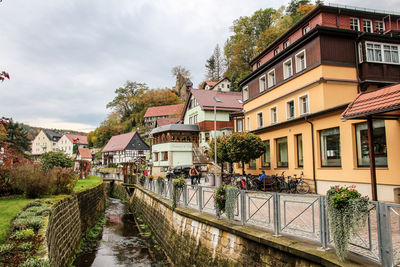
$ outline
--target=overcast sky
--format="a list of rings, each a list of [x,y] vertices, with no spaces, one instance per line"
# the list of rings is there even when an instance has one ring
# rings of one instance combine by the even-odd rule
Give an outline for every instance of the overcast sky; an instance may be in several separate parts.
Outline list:
[[[12,117],[17,121],[37,126],[88,131],[98,126],[106,117],[109,112],[106,108],[106,104],[113,99],[115,89],[123,85],[128,80],[147,83],[150,88],[172,87],[175,81],[171,74],[172,67],[182,65],[191,71],[195,87],[204,79],[206,59],[210,56],[216,44],[222,46],[231,33],[230,28],[233,20],[241,16],[249,16],[258,9],[270,7],[276,8],[287,2],[278,0],[146,0],[0,0],[0,69],[9,72],[11,79],[0,84],[0,116]],[[385,8],[391,10],[399,7],[399,0],[353,0],[337,3],[373,8]]]

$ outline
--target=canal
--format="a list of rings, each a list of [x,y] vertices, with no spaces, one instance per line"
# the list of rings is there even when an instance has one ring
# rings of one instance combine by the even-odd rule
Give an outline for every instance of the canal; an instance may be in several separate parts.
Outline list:
[[[101,236],[91,244],[85,244],[81,253],[77,255],[74,265],[78,267],[94,266],[98,267],[125,266],[168,266],[167,262],[162,252],[154,248],[151,238],[145,236],[139,231],[139,227],[135,222],[134,217],[127,212],[127,207],[119,199],[109,198],[109,204],[105,212],[105,215],[107,220],[104,226],[103,231]]]

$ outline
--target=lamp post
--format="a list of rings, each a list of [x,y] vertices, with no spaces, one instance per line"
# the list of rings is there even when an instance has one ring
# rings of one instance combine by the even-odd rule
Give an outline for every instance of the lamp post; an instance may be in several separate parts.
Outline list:
[[[217,148],[216,131],[216,105],[214,105],[214,173],[216,187],[220,185],[219,180],[219,178],[217,183]]]

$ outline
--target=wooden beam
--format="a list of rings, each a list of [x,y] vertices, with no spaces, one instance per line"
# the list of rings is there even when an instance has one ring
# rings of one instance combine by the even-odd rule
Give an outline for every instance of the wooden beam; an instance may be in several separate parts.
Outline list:
[[[370,169],[371,183],[372,199],[373,201],[377,201],[377,192],[376,173],[375,158],[374,147],[373,126],[373,121],[371,116],[369,116],[367,120],[368,132],[368,141],[369,151]]]

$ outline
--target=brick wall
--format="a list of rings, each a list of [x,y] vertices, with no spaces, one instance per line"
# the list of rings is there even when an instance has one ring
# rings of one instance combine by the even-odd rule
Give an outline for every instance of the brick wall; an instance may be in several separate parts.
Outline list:
[[[177,266],[288,266],[350,266],[361,266],[365,263],[355,261],[340,263],[332,250],[324,252],[317,249],[318,245],[291,238],[282,237],[276,238],[272,233],[252,227],[233,224],[223,219],[217,220],[214,216],[189,209],[176,208],[173,212],[170,202],[160,198],[156,195],[138,186],[134,192],[131,204],[136,216],[140,214],[155,236],[172,262]]]
[[[83,236],[98,220],[104,211],[105,205],[105,193],[104,186],[103,184],[85,191],[80,192],[57,202],[52,208],[48,223],[46,234],[46,239],[49,259],[54,266],[68,266],[74,256]]]

